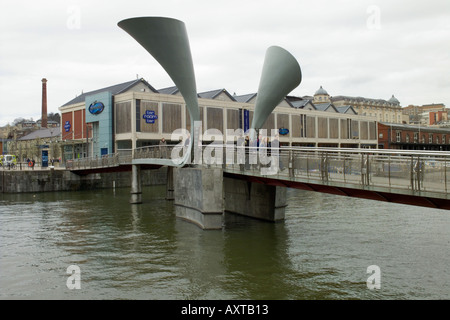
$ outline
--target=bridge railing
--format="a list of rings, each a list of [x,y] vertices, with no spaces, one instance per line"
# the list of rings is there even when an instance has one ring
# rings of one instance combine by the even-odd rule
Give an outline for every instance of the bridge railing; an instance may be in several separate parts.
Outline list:
[[[361,188],[370,187],[379,187],[417,191],[423,191],[447,194],[450,179],[449,171],[450,163],[450,153],[438,151],[417,151],[369,149],[320,148],[302,147],[282,147],[278,149],[268,148],[245,148],[245,158],[239,157],[238,148],[234,147],[234,153],[229,151],[227,156],[226,151],[231,146],[223,146],[223,161],[219,163],[203,163],[203,165],[220,165],[226,170],[259,176],[273,176],[280,179],[310,181],[315,181],[322,184],[327,184],[335,182],[356,185]]]
[[[71,170],[82,170],[100,168],[111,167],[115,167],[120,165],[120,157],[118,152],[113,154],[108,154],[101,157],[94,157],[80,158],[66,161],[66,169]]]
[[[266,148],[258,147],[238,147],[232,144],[201,146],[200,159],[194,158],[202,166],[219,166],[227,171],[258,176],[270,176],[279,179],[316,182],[320,184],[341,183],[356,186],[360,188],[373,187],[379,187],[413,191],[423,191],[446,194],[450,183],[450,153],[439,151],[427,151],[372,149],[329,148],[295,147]],[[133,159],[172,159],[172,154],[181,157],[184,149],[177,145],[154,145],[135,149],[122,149],[113,154],[98,158],[86,158],[67,161],[66,168],[71,170],[90,169],[131,164]]]
[[[96,157],[80,158],[66,161],[66,169],[73,170],[84,170],[108,167],[113,167],[121,165],[127,165],[131,164],[133,159],[171,159],[172,151],[177,145],[166,145],[162,146],[156,145],[152,145],[133,149],[119,149],[116,153],[105,155],[101,157]],[[177,147],[180,149],[180,154],[187,149]]]
[[[140,147],[134,150],[133,157],[133,159],[171,159],[172,157],[172,152],[175,148],[179,148],[181,153],[182,149],[187,150],[183,148],[181,148],[177,145],[168,144],[170,145],[168,145],[152,145],[148,146]]]

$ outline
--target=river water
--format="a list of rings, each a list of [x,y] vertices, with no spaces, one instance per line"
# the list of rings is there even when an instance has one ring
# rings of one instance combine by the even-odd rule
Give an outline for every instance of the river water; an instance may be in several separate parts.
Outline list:
[[[450,299],[450,211],[432,209],[365,200],[298,190],[288,190],[288,204],[285,222],[272,223],[226,214],[223,231],[204,231],[190,223],[176,218],[173,202],[165,200],[165,186],[151,186],[143,189],[144,204],[129,205],[129,189],[29,194],[0,194],[0,299],[194,299],[284,299]],[[67,271],[70,266],[78,267],[77,276],[79,287],[67,285],[69,277],[75,277]],[[371,272],[370,266],[376,266],[379,270]]]

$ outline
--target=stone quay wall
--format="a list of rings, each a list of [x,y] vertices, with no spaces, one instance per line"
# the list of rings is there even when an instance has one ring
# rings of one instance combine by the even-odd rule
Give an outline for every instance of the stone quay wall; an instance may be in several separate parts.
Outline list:
[[[131,186],[131,171],[119,172],[96,173],[80,176],[68,170],[57,169],[55,170],[48,169],[46,170],[29,170],[25,171],[15,170],[0,170],[0,193],[19,193],[69,191],[91,190],[95,189],[129,187]],[[142,186],[155,185],[164,185],[167,181],[167,167],[155,170],[142,170]]]

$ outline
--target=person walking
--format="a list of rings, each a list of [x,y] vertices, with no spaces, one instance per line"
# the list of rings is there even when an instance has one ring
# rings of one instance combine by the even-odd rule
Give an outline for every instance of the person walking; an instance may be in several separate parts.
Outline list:
[[[160,158],[167,158],[167,144],[164,137],[160,140],[159,145]]]

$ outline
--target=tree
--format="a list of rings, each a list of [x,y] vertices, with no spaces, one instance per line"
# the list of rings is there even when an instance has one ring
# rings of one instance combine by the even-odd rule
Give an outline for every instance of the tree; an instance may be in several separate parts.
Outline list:
[[[48,114],[48,120],[50,121],[54,121],[60,124],[61,118],[59,113],[52,113],[52,112]]]
[[[13,125],[13,126],[17,126],[17,125],[22,123],[27,120],[22,117],[20,117],[15,119],[14,118]]]

